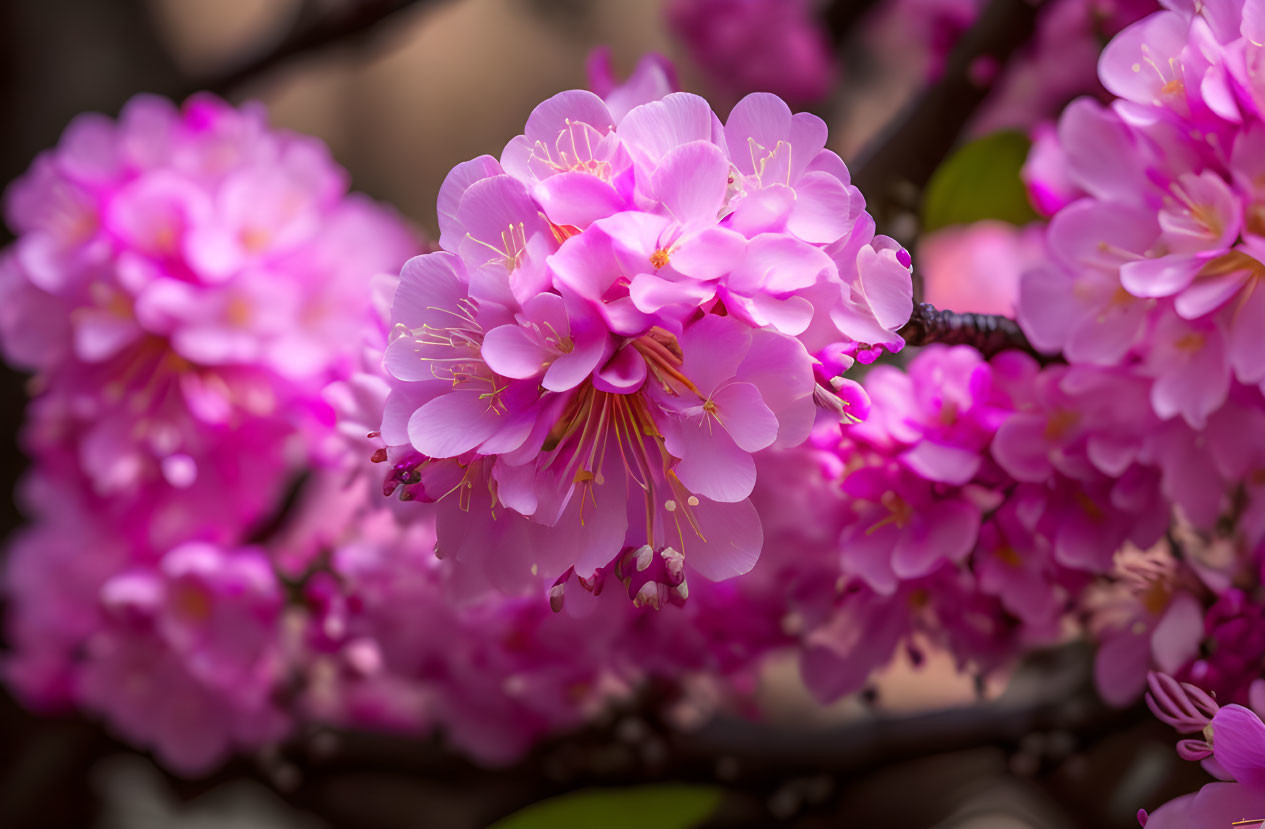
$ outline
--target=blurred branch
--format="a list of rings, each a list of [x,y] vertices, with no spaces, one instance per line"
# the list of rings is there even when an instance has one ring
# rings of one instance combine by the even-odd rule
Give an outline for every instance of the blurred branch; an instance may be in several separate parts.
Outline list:
[[[823,19],[827,30],[836,48],[842,47],[857,24],[861,22],[871,10],[879,5],[878,0],[831,0],[824,9]]]
[[[962,37],[950,56],[942,76],[923,91],[863,150],[852,166],[854,183],[866,195],[870,210],[881,227],[892,220],[897,212],[913,208],[913,201],[956,142],[963,128],[993,87],[980,76],[999,77],[1007,61],[1031,39],[1038,12],[1047,0],[989,0],[973,27]]]
[[[653,689],[632,708],[606,722],[545,742],[512,768],[484,769],[442,747],[437,741],[359,732],[337,734],[337,749],[316,753],[312,741],[295,741],[273,762],[291,770],[288,775],[272,775],[274,784],[285,776],[295,784],[286,797],[338,826],[353,818],[357,807],[335,783],[384,775],[412,781],[430,781],[447,792],[477,792],[487,820],[501,817],[543,797],[592,786],[628,785],[665,780],[726,785],[732,790],[763,798],[795,780],[829,778],[839,787],[852,777],[934,755],[992,747],[1008,754],[1021,752],[1031,735],[1061,733],[1073,749],[1149,718],[1142,706],[1122,711],[1109,708],[1098,699],[1092,683],[1090,649],[1080,644],[1032,655],[1001,698],[964,707],[906,716],[874,714],[839,725],[762,723],[722,716],[696,730],[679,730],[661,717],[672,693]],[[199,781],[195,791],[204,791],[218,781]],[[1037,767],[1045,765],[1045,757],[1032,758]]]
[[[1036,350],[1017,323],[1009,318],[998,314],[964,313],[938,309],[929,302],[916,303],[909,321],[898,331],[908,345],[919,346],[937,343],[947,345],[971,345],[988,358],[1007,350],[1018,350],[1030,354],[1042,362],[1050,362],[1053,358]]]
[[[811,779],[840,794],[857,778],[923,758],[986,749],[1030,759],[1029,768],[1049,770],[1069,755],[1055,753],[1032,755],[1032,736],[1063,734],[1063,739],[1035,741],[1081,753],[1106,737],[1151,720],[1143,705],[1119,711],[1104,706],[1093,689],[1090,648],[1079,644],[1031,655],[1000,698],[959,708],[914,715],[871,714],[839,724],[778,724],[721,717],[696,730],[679,730],[661,715],[675,699],[674,690],[651,687],[633,707],[580,731],[550,739],[512,767],[484,768],[444,747],[436,738],[313,729],[278,750],[235,759],[212,776],[193,781],[168,775],[169,786],[184,799],[192,799],[236,780],[255,779],[279,790],[289,802],[336,827],[411,827],[446,798],[476,812],[468,825],[482,825],[545,797],[591,786],[626,785],[665,780],[723,785],[758,808],[784,787]],[[90,772],[101,758],[129,750],[106,736],[101,726],[79,717],[47,721],[25,719],[13,732],[13,761],[0,776],[0,815],[37,814],[50,786],[72,783],[73,801],[85,799]],[[57,760],[56,768],[33,782],[29,772],[45,754]],[[7,727],[17,711],[0,706],[0,718]],[[90,803],[77,803],[76,810],[91,811]],[[53,734],[61,735],[51,756]]]
[[[270,48],[217,75],[196,79],[189,85],[188,92],[203,90],[224,94],[298,57],[335,44],[346,43],[368,34],[381,23],[406,10],[435,4],[439,0],[352,0],[331,5],[321,0],[305,0],[293,26]]]

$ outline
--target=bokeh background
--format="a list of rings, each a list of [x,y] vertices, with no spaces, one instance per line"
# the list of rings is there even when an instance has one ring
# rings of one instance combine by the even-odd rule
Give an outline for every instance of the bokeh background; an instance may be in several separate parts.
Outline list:
[[[773,666],[764,692],[773,720],[752,728],[734,721],[699,723],[697,731],[667,738],[635,712],[617,712],[590,732],[544,746],[519,767],[488,772],[433,745],[359,735],[313,734],[291,755],[242,758],[209,779],[182,781],[81,718],[33,718],[6,695],[0,703],[0,827],[479,827],[543,797],[573,788],[577,777],[616,784],[671,779],[727,783],[738,763],[763,763],[727,792],[708,826],[1099,827],[1132,825],[1132,809],[1191,790],[1203,780],[1196,768],[1178,763],[1168,730],[1138,712],[1108,713],[1091,701],[1083,652],[1047,654],[1009,680],[980,689],[935,658],[918,671],[900,663],[880,679],[884,714],[878,718],[859,700],[822,710],[798,687],[791,666]],[[707,85],[664,26],[663,0],[351,0],[5,0],[0,11],[0,181],[9,182],[82,110],[115,113],[128,96],[144,90],[178,98],[207,86],[237,102],[254,98],[268,105],[274,125],[320,136],[351,174],[354,188],[395,205],[426,233],[433,233],[435,193],[452,165],[481,153],[497,155],[537,102],[562,89],[585,86],[585,60],[594,46],[609,46],[618,73],[627,73],[645,51],[658,51],[677,61],[682,88],[707,93]],[[918,57],[854,38],[844,41],[840,90],[819,111],[831,122],[831,147],[851,162],[921,87]],[[7,535],[21,520],[10,494],[23,462],[15,439],[24,403],[24,378],[4,370],[0,411],[0,528]],[[312,15],[335,13],[375,20],[392,9],[381,22],[253,72],[242,72]],[[912,243],[917,227],[897,212],[884,229]]]

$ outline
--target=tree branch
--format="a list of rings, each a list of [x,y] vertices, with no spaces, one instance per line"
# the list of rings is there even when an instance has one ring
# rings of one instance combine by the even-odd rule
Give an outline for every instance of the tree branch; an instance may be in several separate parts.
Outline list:
[[[1038,12],[1047,0],[990,0],[975,24],[958,43],[949,58],[943,75],[928,87],[863,150],[852,166],[854,184],[867,196],[870,211],[880,226],[891,220],[896,212],[912,207],[908,193],[920,191],[955,144],[963,127],[992,88],[977,78],[981,61],[994,61],[999,68],[1032,37]]]
[[[833,0],[826,7],[822,18],[831,40],[838,49],[844,45],[855,26],[861,22],[871,10],[879,5],[878,0]]]
[[[356,0],[340,3],[335,11],[321,11],[328,4],[310,0],[305,2],[294,26],[269,49],[217,75],[196,79],[188,86],[188,93],[203,90],[224,94],[302,55],[342,42],[365,36],[388,18],[412,8],[435,4],[439,0]]]
[[[920,346],[932,344],[957,345],[971,345],[988,358],[1007,350],[1018,350],[1030,354],[1042,362],[1050,362],[1056,359],[1038,351],[1029,341],[1019,325],[1012,319],[998,314],[964,313],[938,309],[929,302],[916,303],[909,320],[898,332],[909,345]]]

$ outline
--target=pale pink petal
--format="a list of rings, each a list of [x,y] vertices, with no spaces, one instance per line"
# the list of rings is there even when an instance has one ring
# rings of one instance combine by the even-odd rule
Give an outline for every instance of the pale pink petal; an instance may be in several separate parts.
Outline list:
[[[502,174],[504,170],[494,157],[484,155],[457,165],[449,172],[440,188],[437,203],[438,222],[441,233],[439,241],[441,248],[450,251],[456,251],[460,242],[465,235],[467,229],[457,220],[457,212],[461,199],[472,184],[483,179]]]
[[[785,227],[795,203],[796,195],[794,189],[782,184],[772,184],[731,202],[734,210],[726,220],[732,229],[748,237],[768,232],[781,232]]]
[[[765,403],[758,388],[751,383],[739,382],[725,385],[711,396],[711,401],[716,405],[716,417],[740,449],[747,452],[756,452],[771,445],[778,435],[778,419]]]
[[[964,448],[937,443],[930,440],[923,440],[901,455],[901,460],[912,470],[922,477],[928,480],[957,485],[968,483],[975,475],[980,465],[980,456],[976,453]]]
[[[713,280],[725,275],[742,261],[747,241],[742,235],[728,229],[719,227],[709,227],[698,233],[685,236],[672,246],[669,262],[671,268],[684,275],[701,280]]]
[[[710,299],[715,293],[714,283],[700,282],[692,280],[672,281],[650,274],[643,273],[634,277],[629,287],[629,294],[637,309],[647,314],[655,314],[665,307],[674,306],[683,306],[691,312]]]
[[[907,268],[900,263],[894,252],[889,250],[880,252],[871,247],[861,249],[857,259],[858,277],[864,294],[876,319],[881,326],[890,330],[896,330],[907,322],[912,312],[912,279]]]
[[[1127,263],[1120,268],[1121,282],[1126,290],[1138,297],[1160,297],[1169,296],[1187,288],[1208,261],[1202,257],[1174,255],[1155,259],[1146,259]]]
[[[637,350],[628,345],[616,351],[614,355],[599,371],[594,379],[594,386],[597,390],[626,394],[635,391],[646,381],[647,369],[645,361]]]
[[[1174,307],[1178,314],[1186,319],[1195,319],[1210,313],[1223,305],[1238,293],[1251,276],[1247,269],[1218,276],[1206,276],[1195,281],[1178,295],[1174,303]]]
[[[424,404],[410,416],[408,424],[409,441],[420,453],[437,458],[455,457],[473,449],[493,435],[501,424],[501,419],[482,396],[480,391],[459,389],[440,396]]]
[[[582,229],[596,220],[610,216],[626,208],[625,201],[612,185],[590,173],[578,171],[568,171],[544,179],[535,186],[533,194],[551,221],[560,225],[573,225]]]
[[[675,472],[683,485],[692,492],[719,502],[733,503],[745,500],[751,494],[756,478],[755,464],[750,454],[739,448],[725,430],[709,418],[697,417],[681,422],[677,429],[664,429],[665,444],[669,452],[680,460]]]
[[[734,503],[717,503],[703,497],[693,511],[702,533],[700,538],[682,520],[683,527],[679,550],[685,555],[686,565],[708,580],[721,581],[750,572],[758,560],[763,544],[763,533],[758,513],[749,501],[745,500]]]
[[[652,184],[654,191],[670,215],[683,226],[714,222],[724,202],[728,185],[729,163],[720,149],[708,141],[699,140],[677,147],[664,155],[653,175]]]
[[[544,347],[540,339],[519,325],[509,324],[492,329],[484,335],[481,352],[484,360],[492,371],[504,377],[518,379],[534,377],[543,373],[553,353]]]
[[[1242,383],[1255,384],[1265,379],[1265,349],[1261,342],[1261,332],[1265,331],[1265,281],[1257,277],[1245,290],[1244,296],[1237,302],[1231,322],[1228,337],[1229,356],[1236,375]]]
[[[733,107],[725,125],[725,137],[735,164],[742,173],[749,175],[755,173],[757,160],[765,154],[774,151],[780,141],[789,140],[792,126],[792,113],[786,103],[779,97],[770,93],[756,92],[746,96]]]
[[[838,239],[850,230],[851,226],[849,207],[851,198],[848,190],[837,178],[827,173],[811,172],[804,175],[794,186],[796,201],[787,221],[787,229],[805,241],[816,244],[827,244]]]
[[[620,123],[617,130],[631,152],[646,156],[650,163],[657,163],[660,158],[675,147],[697,140],[711,139],[713,113],[706,99],[689,93],[677,92],[668,95],[658,101],[649,102],[631,110]]]
[[[800,296],[791,296],[784,300],[777,299],[764,294],[757,294],[752,300],[752,313],[764,324],[770,325],[778,331],[791,336],[797,336],[808,329],[814,314],[814,306],[807,298]]]

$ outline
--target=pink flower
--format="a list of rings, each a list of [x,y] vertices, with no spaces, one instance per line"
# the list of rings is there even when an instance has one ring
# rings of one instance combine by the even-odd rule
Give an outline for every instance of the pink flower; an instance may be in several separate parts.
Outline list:
[[[809,354],[847,336],[842,349],[869,356],[904,345],[895,331],[909,316],[912,292],[907,253],[877,237],[841,161],[825,148],[825,125],[813,115],[795,114],[774,95],[755,94],[738,103],[724,128],[701,97],[675,92],[637,105],[617,119],[596,94],[571,90],[540,104],[498,162],[479,158],[454,168],[440,192],[441,250],[406,264],[393,302],[384,366],[393,378],[381,430],[391,471],[386,489],[410,499],[437,503],[438,546],[470,577],[457,580],[476,593],[481,581],[515,592],[574,576],[588,586],[632,550],[650,549],[652,561],[682,556],[684,569],[718,581],[752,568],[762,546],[759,519],[748,499],[756,482],[756,453],[805,441],[813,424],[816,400],[843,412],[833,389],[818,386]]]
[[[177,571],[175,581],[166,582],[150,573],[139,571],[117,575],[102,587],[101,599],[109,621],[87,641],[85,660],[77,678],[76,693],[83,706],[102,712],[116,729],[132,741],[154,747],[166,762],[186,775],[203,772],[222,760],[233,746],[279,739],[289,727],[286,718],[270,701],[277,676],[257,677],[219,671],[226,666],[240,670],[254,665],[254,656],[243,663],[238,657],[275,644],[275,626],[218,600],[211,598]],[[219,552],[189,547],[172,566],[180,568],[180,558]],[[264,623],[243,637],[240,626]],[[214,615],[222,615],[217,625],[207,626]]]
[[[21,312],[4,316],[2,340],[11,357],[39,369],[41,380],[32,450],[74,452],[98,491],[146,499],[164,497],[163,488],[187,489],[201,478],[215,478],[222,459],[258,439],[281,442],[324,417],[322,386],[348,371],[353,354],[346,346],[368,311],[364,281],[379,269],[395,269],[417,246],[411,235],[389,211],[345,194],[346,177],[318,141],[267,129],[259,109],[235,110],[211,97],[193,97],[181,111],[156,98],[141,97],[128,104],[117,123],[100,116],[85,116],[68,127],[61,143],[9,191],[7,210],[20,237],[6,254],[4,290]],[[251,477],[264,502],[247,503],[239,520],[251,520],[288,473],[279,447],[259,453]]]

